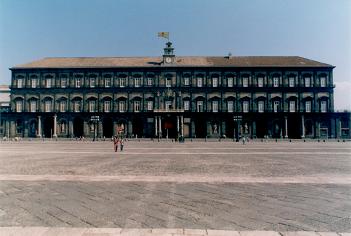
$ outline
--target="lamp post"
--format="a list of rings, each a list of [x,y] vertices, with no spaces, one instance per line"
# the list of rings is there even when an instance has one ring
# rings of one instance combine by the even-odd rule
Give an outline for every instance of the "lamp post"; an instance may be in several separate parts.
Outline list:
[[[97,131],[96,127],[99,121],[99,116],[91,116],[91,117],[90,121],[93,122],[94,128],[94,137],[93,141],[95,141],[97,136]]]

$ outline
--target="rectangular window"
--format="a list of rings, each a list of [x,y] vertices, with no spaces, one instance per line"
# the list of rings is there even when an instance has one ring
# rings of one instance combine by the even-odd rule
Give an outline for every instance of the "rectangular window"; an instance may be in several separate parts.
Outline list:
[[[212,101],[212,111],[214,112],[218,112],[218,101]]]
[[[291,112],[295,112],[295,105],[296,105],[295,101],[289,101],[289,111]]]
[[[229,87],[233,87],[233,77],[228,77],[227,80],[227,86]]]
[[[311,87],[311,78],[309,77],[305,77],[305,87]]]
[[[17,88],[22,88],[23,86],[23,79],[17,79]]]
[[[45,82],[46,82],[46,88],[51,88],[52,86],[52,79],[51,78],[47,78]]]
[[[106,88],[112,87],[111,86],[111,78],[105,78],[105,80],[104,84]]]
[[[126,105],[125,101],[119,101],[119,111],[121,112],[125,112],[126,110]]]
[[[74,101],[74,105],[73,103],[74,107],[74,112],[80,112],[81,110],[81,101]]]
[[[202,87],[202,79],[203,78],[199,77],[197,79],[197,87]]]
[[[295,85],[295,78],[293,77],[289,77],[289,87],[294,87]]]
[[[94,88],[95,86],[95,79],[96,78],[92,77],[90,79],[90,88]]]
[[[243,77],[243,87],[248,87],[248,82],[249,78],[247,77]]]
[[[279,87],[279,77],[274,77],[273,80],[273,87]]]
[[[149,77],[148,77],[147,81],[147,85],[150,86],[154,85],[153,84],[153,78]]]
[[[126,85],[126,78],[122,77],[124,78],[120,78],[120,87],[125,87]]]
[[[37,79],[31,79],[31,88],[36,88],[37,86]]]
[[[197,101],[197,112],[203,112],[204,108],[203,110],[203,101]]]
[[[321,101],[321,112],[325,113],[326,111],[327,113],[327,101]]]
[[[17,100],[19,101],[16,101],[16,112],[22,112],[23,106],[23,102],[21,100]]]
[[[61,78],[61,88],[65,88],[66,87],[67,79],[65,78]]]
[[[31,100],[30,103],[30,112],[36,112],[37,111],[36,104],[37,106],[37,101],[35,100]]]
[[[190,78],[188,77],[184,77],[184,84],[185,86],[189,86],[190,84]]]
[[[46,100],[44,104],[45,106],[45,112],[52,112],[52,104],[51,100]]]
[[[134,111],[136,112],[140,112],[141,108],[140,103],[140,101],[134,101]]]
[[[75,86],[76,88],[80,88],[81,86],[81,78],[76,78],[75,81]]]
[[[170,111],[172,107],[172,102],[170,101],[166,101],[165,103],[165,107],[166,111]]]
[[[111,101],[109,100],[105,100],[104,103],[104,112],[111,112]]]
[[[306,101],[305,104],[305,112],[311,112],[311,101]]]
[[[147,109],[148,111],[152,111],[153,109],[153,101],[147,101]]]
[[[66,103],[67,105],[66,101],[60,101],[59,106],[60,113],[61,112],[66,112]]]
[[[185,111],[189,111],[190,109],[190,101],[184,101],[184,109]]]
[[[273,110],[274,112],[278,112],[279,110],[279,105],[280,105],[279,101],[274,101],[273,106]]]
[[[213,77],[212,80],[212,86],[214,87],[218,87],[218,78],[217,77]]]
[[[263,83],[264,79],[263,77],[259,77],[258,80],[258,87],[263,87],[264,81]]]
[[[320,80],[320,86],[322,87],[326,87],[326,78],[325,77],[321,77]]]
[[[172,78],[166,78],[166,87],[171,87],[172,82]]]
[[[96,101],[94,100],[90,100],[89,103],[89,112],[96,112]]]
[[[259,101],[258,104],[258,112],[263,113],[264,111],[264,101]]]
[[[243,112],[245,113],[249,112],[249,102],[247,101],[243,101]]]
[[[234,102],[232,101],[228,101],[227,104],[227,108],[228,112],[233,112],[234,110]]]
[[[138,77],[134,79],[134,86],[137,87],[141,87],[141,79],[142,78]]]

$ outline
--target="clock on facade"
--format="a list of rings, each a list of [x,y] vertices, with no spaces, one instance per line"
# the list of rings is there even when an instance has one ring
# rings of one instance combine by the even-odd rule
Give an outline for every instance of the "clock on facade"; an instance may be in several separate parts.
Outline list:
[[[172,62],[172,58],[170,57],[165,57],[165,62],[167,63],[171,63]]]

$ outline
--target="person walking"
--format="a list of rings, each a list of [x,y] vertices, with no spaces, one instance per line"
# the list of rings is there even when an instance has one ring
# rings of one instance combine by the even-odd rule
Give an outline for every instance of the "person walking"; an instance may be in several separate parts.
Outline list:
[[[117,152],[118,150],[118,144],[119,140],[117,136],[114,136],[113,143],[114,141],[114,151]]]
[[[121,138],[120,143],[120,151],[123,151],[125,139]]]

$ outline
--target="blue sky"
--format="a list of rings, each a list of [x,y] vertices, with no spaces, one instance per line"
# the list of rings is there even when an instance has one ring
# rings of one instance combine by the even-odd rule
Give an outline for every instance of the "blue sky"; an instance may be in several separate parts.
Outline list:
[[[336,109],[351,109],[351,1],[346,0],[190,0],[24,0],[0,0],[0,84],[7,84],[11,81],[9,67],[45,57],[66,56],[161,56],[164,40],[156,37],[158,31],[169,31],[176,50],[176,55],[208,55],[221,56],[230,52],[234,55],[298,55],[337,66],[334,73]]]

